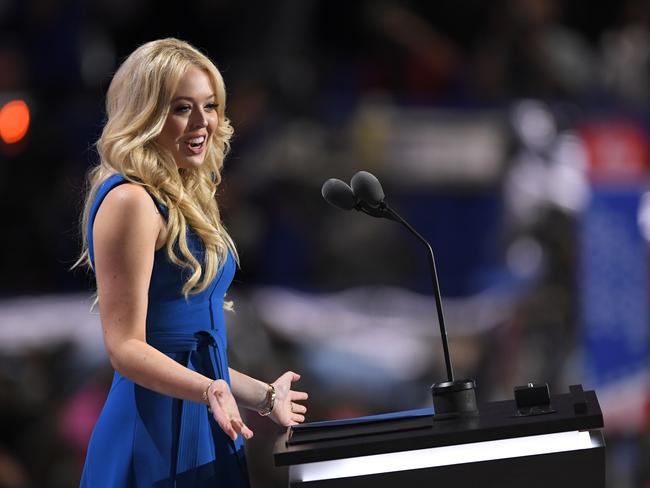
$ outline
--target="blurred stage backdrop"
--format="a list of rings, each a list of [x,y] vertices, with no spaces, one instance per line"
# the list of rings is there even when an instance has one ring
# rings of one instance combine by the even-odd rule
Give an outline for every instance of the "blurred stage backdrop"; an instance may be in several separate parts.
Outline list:
[[[233,366],[269,381],[288,368],[302,373],[301,386],[311,392],[309,420],[330,419],[428,406],[428,385],[445,377],[426,255],[421,245],[396,224],[330,208],[321,198],[320,187],[329,176],[348,180],[358,170],[369,170],[381,179],[389,203],[430,240],[436,254],[456,375],[477,378],[479,401],[511,398],[513,386],[546,381],[553,392],[566,392],[574,382],[596,390],[605,414],[609,488],[650,488],[650,327],[648,261],[650,225],[650,2],[643,0],[593,2],[549,0],[358,1],[320,0],[157,2],[150,0],[3,0],[0,11],[0,487],[71,487],[77,485],[87,440],[112,378],[96,312],[89,312],[93,282],[86,273],[68,271],[81,247],[78,226],[85,172],[97,160],[93,145],[104,122],[103,100],[111,75],[122,59],[141,43],[171,35],[194,43],[215,61],[226,79],[229,113],[236,131],[219,196],[227,224],[239,247],[242,265],[231,289],[237,312],[228,316]],[[279,430],[255,414],[247,418],[257,436],[247,445],[254,487],[286,487],[286,472],[272,467],[272,445]]]

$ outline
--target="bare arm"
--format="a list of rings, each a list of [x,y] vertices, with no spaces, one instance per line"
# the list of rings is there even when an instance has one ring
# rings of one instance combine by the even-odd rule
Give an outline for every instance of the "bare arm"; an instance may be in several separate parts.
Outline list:
[[[229,367],[229,371],[231,382],[231,389],[238,403],[245,408],[258,411],[263,409],[266,405],[267,400],[268,384],[239,372]]]
[[[123,184],[108,193],[97,214],[93,229],[94,251],[100,314],[106,348],[112,365],[119,373],[146,388],[174,397],[204,403],[203,396],[212,380],[183,366],[146,343],[146,318],[148,302],[148,288],[150,282],[156,245],[160,245],[160,235],[164,230],[164,224],[152,200],[143,188],[133,184]],[[209,402],[216,419],[224,430],[233,438],[232,423],[242,422],[227,384],[221,380],[213,382],[208,392]],[[247,436],[248,429],[241,423],[244,429],[235,426],[235,430]],[[223,400],[226,413],[219,408]]]
[[[301,379],[299,375],[289,370],[273,382],[276,393],[276,399],[270,416],[273,421],[280,425],[287,426],[303,422],[305,419],[306,407],[296,402],[306,400],[309,395],[305,392],[291,390],[292,383]],[[269,385],[261,381],[229,368],[232,392],[240,405],[251,410],[259,411],[267,407]]]

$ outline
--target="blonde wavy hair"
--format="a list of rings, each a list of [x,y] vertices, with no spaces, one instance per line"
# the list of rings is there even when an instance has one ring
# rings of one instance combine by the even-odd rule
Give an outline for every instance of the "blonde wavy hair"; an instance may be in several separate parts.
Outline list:
[[[106,96],[107,121],[96,144],[100,163],[89,171],[87,185],[87,193],[82,218],[83,251],[74,266],[85,265],[92,269],[88,247],[88,225],[90,210],[100,185],[113,174],[120,174],[130,181],[141,185],[168,209],[166,252],[171,262],[188,270],[191,274],[181,289],[185,297],[205,290],[226,260],[229,252],[238,260],[235,245],[222,223],[215,195],[220,182],[224,158],[230,147],[228,143],[234,131],[225,115],[226,92],[221,74],[208,58],[188,43],[174,38],[167,38],[142,44],[124,61],[113,77]],[[155,142],[163,128],[170,109],[170,102],[182,76],[192,65],[201,69],[209,76],[216,97],[218,120],[218,126],[209,139],[203,164],[197,169],[179,169],[170,154]],[[188,248],[187,225],[197,234],[204,246],[204,260],[200,263]]]

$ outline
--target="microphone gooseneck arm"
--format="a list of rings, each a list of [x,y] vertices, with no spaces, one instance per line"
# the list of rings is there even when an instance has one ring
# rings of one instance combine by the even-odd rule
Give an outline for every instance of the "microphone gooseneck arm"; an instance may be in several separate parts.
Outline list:
[[[452,367],[443,312],[441,296],[434,254],[431,246],[424,237],[420,234],[396,212],[385,203],[385,195],[378,179],[373,175],[365,171],[359,171],[353,176],[350,186],[340,180],[332,179],[326,181],[322,188],[322,194],[326,201],[335,207],[344,210],[354,209],[358,211],[377,218],[383,218],[400,223],[413,235],[426,246],[432,275],[432,281],[448,381],[431,384],[431,389],[434,411],[434,420],[444,420],[467,416],[474,417],[479,413],[476,398],[476,382],[472,379],[455,380]]]
[[[400,223],[405,227],[421,242],[426,246],[432,273],[432,281],[440,331],[448,380],[450,382],[454,382],[454,375],[449,352],[448,341],[443,312],[442,302],[434,255],[432,248],[428,241],[395,211],[382,201],[376,208],[362,202],[358,203],[355,207],[356,210],[361,211],[375,217],[386,218]]]
[[[325,200],[333,206],[343,210],[349,210],[354,209],[373,217],[389,219],[402,224],[411,233],[426,246],[432,274],[432,282],[445,361],[448,380],[451,384],[455,381],[452,368],[444,319],[441,296],[434,255],[431,246],[424,237],[420,234],[396,212],[385,203],[385,196],[379,180],[372,174],[361,170],[352,178],[351,186],[340,180],[331,178],[324,183],[321,192]]]

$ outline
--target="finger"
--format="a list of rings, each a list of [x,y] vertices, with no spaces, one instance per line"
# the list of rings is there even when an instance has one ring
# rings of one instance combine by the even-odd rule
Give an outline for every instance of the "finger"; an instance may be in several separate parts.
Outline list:
[[[292,401],[298,401],[307,400],[309,396],[306,392],[296,391],[292,391],[291,390],[290,395]]]
[[[306,413],[307,409],[306,407],[297,403],[292,403],[292,412],[295,413],[303,414]]]
[[[287,377],[287,380],[288,378],[290,382],[298,381],[301,377],[299,374],[292,371],[287,371],[280,377],[282,378]]]
[[[254,435],[253,431],[248,428],[248,427],[244,425],[241,432],[245,439],[251,439]]]
[[[231,427],[223,431],[230,437],[232,441],[236,441],[237,439],[237,432]]]
[[[300,423],[304,422],[305,418],[303,415],[295,414],[290,418],[295,422]]]
[[[224,432],[231,440],[235,441],[237,438],[237,433],[228,420],[227,422],[223,423],[219,422],[219,425]]]
[[[234,430],[242,434],[242,435],[245,439],[249,439],[253,437],[253,433],[244,423],[241,419],[234,419],[230,422],[233,426]]]

